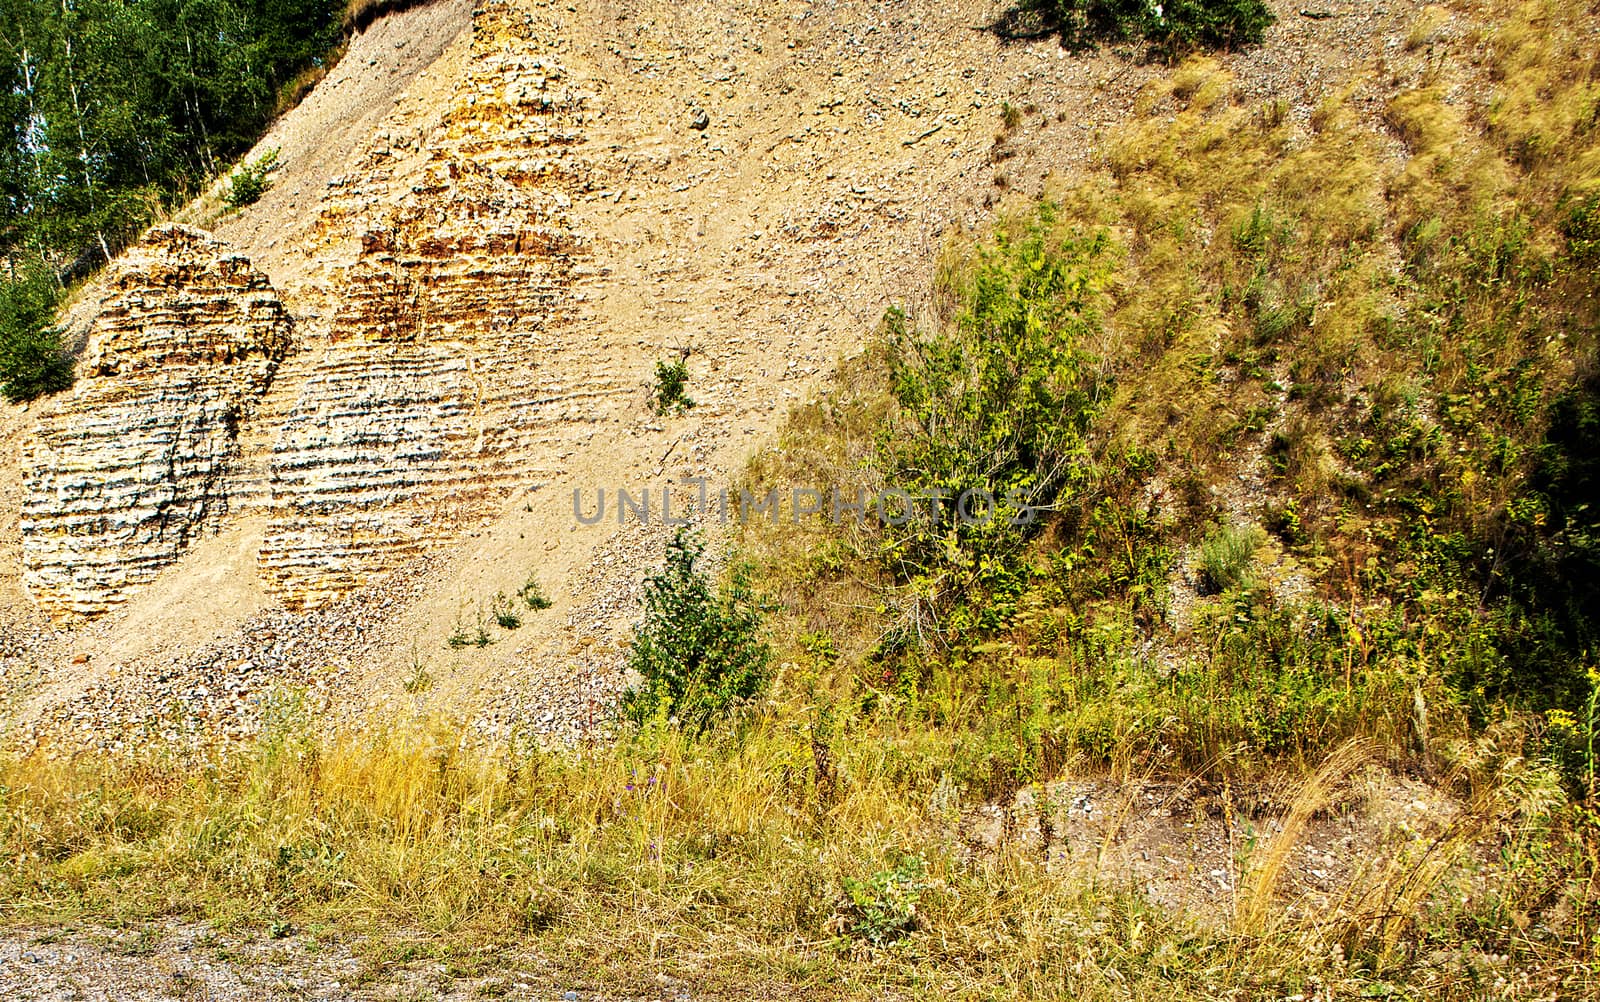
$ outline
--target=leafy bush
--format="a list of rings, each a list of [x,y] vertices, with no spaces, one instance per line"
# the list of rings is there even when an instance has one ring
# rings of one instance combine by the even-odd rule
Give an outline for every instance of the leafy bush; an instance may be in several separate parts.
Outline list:
[[[832,923],[839,931],[875,946],[888,945],[914,931],[919,923],[916,908],[925,884],[925,865],[922,859],[907,855],[891,868],[877,872],[865,879],[843,877],[842,884],[846,899]]]
[[[664,569],[646,579],[644,620],[636,627],[629,665],[644,678],[642,685],[623,694],[623,715],[637,724],[675,720],[688,734],[700,735],[757,695],[767,681],[770,649],[762,637],[762,618],[768,607],[752,590],[747,566],[734,566],[726,585],[715,591],[705,574],[696,567],[705,544],[682,529],[668,545]]]
[[[1047,29],[1059,32],[1064,45],[1075,50],[1093,49],[1099,42],[1119,42],[1142,38],[1153,15],[1150,4],[1145,0],[1024,0],[1019,9],[1038,18]]]
[[[236,210],[257,202],[271,186],[269,175],[276,168],[279,151],[275,148],[268,150],[250,164],[241,166],[231,175],[228,189],[222,197],[228,207]]]
[[[880,464],[890,484],[916,498],[919,515],[885,531],[882,556],[900,578],[944,579],[946,592],[956,590],[986,569],[1000,572],[1020,547],[1036,509],[1053,507],[1063,489],[1086,478],[1089,453],[1084,435],[1105,389],[1095,362],[1083,344],[1099,332],[1098,301],[1110,269],[1110,240],[1104,232],[1056,233],[1052,208],[1046,204],[1016,230],[1001,230],[995,246],[982,254],[956,292],[963,307],[954,320],[924,334],[913,333],[904,315],[894,310],[886,317],[891,389],[900,414],[876,446]],[[997,503],[987,517],[977,509],[991,498]],[[972,499],[963,510],[960,499],[970,491]]]
[[[1157,15],[1154,30],[1147,30],[1146,37],[1165,52],[1179,52],[1197,48],[1214,49],[1229,49],[1261,43],[1267,28],[1274,23],[1275,17],[1261,0],[1167,0],[1165,7],[1157,3],[1155,9],[1164,13]]]
[[[59,292],[55,279],[41,263],[22,270],[15,281],[0,284],[0,391],[12,402],[26,401],[71,387],[73,380],[73,359],[63,348],[59,330],[51,326]]]
[[[694,406],[695,402],[686,395],[685,388],[688,376],[686,360],[682,358],[672,363],[661,361],[656,362],[656,384],[654,406],[655,412],[660,415],[672,413],[680,413]]]
[[[1102,42],[1148,41],[1155,51],[1170,57],[1194,49],[1229,49],[1261,42],[1266,28],[1276,19],[1261,0],[1032,0],[1024,0],[1021,10],[1038,18],[1045,26],[1060,33],[1064,45],[1075,50],[1089,50]]]
[[[1509,503],[1501,519],[1505,535],[1501,545],[1516,558],[1499,575],[1512,606],[1496,620],[1503,628],[1501,644],[1508,655],[1503,672],[1474,679],[1490,695],[1519,697],[1539,708],[1558,707],[1583,717],[1593,690],[1588,671],[1600,660],[1600,624],[1595,615],[1600,608],[1600,514],[1593,500],[1600,495],[1600,374],[1592,371],[1583,380],[1556,398],[1548,412],[1546,432],[1524,493]]]

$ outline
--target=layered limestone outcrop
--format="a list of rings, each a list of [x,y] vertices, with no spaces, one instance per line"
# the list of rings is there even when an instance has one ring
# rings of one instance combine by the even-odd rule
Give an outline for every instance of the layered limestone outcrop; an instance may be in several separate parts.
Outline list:
[[[240,429],[293,345],[292,321],[265,275],[202,231],[181,225],[158,226],[116,263],[74,393],[42,420],[28,456],[28,496],[21,515],[24,580],[35,600],[56,618],[97,615],[124,602],[130,593],[175,560],[198,534],[217,526],[228,512]]]
[[[578,249],[567,228],[541,221],[526,209],[516,189],[489,169],[443,155],[429,166],[425,180],[364,234],[361,258],[343,276],[328,349],[303,387],[273,447],[270,477],[272,523],[259,557],[263,576],[289,607],[315,606],[371,581],[433,545],[451,539],[457,526],[478,515],[517,482],[519,430],[536,421],[537,402],[513,391],[539,364],[539,332],[558,310]]]
[[[559,188],[578,189],[588,182],[589,169],[582,159],[571,153],[585,141],[585,123],[591,96],[551,52],[551,39],[561,28],[541,21],[538,14],[513,0],[490,0],[475,10],[470,74],[457,91],[437,144],[458,156],[490,168],[524,190],[541,191],[560,202]]]
[[[587,173],[578,155],[588,96],[555,61],[534,12],[513,0],[491,0],[474,11],[467,69],[432,131],[403,142],[380,133],[349,172],[329,181],[304,253],[331,260],[304,301],[306,351],[280,374],[263,425],[240,440],[239,428],[288,350],[290,320],[264,276],[196,229],[162,226],[122,260],[94,332],[93,356],[71,404],[41,427],[23,529],[27,583],[39,603],[58,615],[103,613],[180,554],[195,534],[218,524],[231,508],[263,509],[268,523],[256,560],[267,588],[292,609],[318,607],[371,583],[488,514],[537,469],[540,437],[572,412],[574,391],[544,370],[588,253],[566,214]],[[603,375],[575,396],[615,389]]]
[[[320,230],[325,246],[352,232],[360,239],[360,255],[332,284],[334,309],[328,347],[303,385],[272,449],[269,478],[271,523],[258,560],[267,585],[291,608],[315,607],[372,582],[486,514],[527,476],[531,453],[526,446],[553,407],[538,385],[542,358],[551,349],[544,334],[560,320],[585,253],[566,216],[573,171],[551,168],[580,133],[584,98],[549,59],[534,56],[539,41],[527,12],[514,3],[498,2],[475,11],[469,74],[459,83],[445,124],[422,144],[423,167],[400,185],[402,152],[386,146],[369,151],[363,169],[335,184]]]

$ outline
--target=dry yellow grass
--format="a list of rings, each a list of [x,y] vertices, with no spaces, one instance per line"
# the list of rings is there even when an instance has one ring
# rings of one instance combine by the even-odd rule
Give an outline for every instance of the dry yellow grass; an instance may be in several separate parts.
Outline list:
[[[433,0],[349,0],[346,6],[342,24],[344,32],[352,34],[363,30],[378,19],[384,16],[425,5]]]
[[[1280,829],[1272,838],[1263,859],[1251,862],[1248,891],[1236,902],[1235,923],[1242,933],[1257,936],[1270,930],[1273,921],[1281,919],[1279,885],[1283,870],[1314,814],[1323,812],[1353,770],[1372,757],[1374,750],[1370,743],[1358,739],[1347,742],[1336,750],[1300,783]]]
[[[564,752],[488,753],[464,750],[455,727],[420,721],[379,736],[319,741],[288,713],[246,760],[203,773],[165,762],[0,763],[0,843],[11,863],[2,880],[7,921],[109,918],[131,921],[175,910],[247,928],[285,921],[422,935],[465,957],[496,943],[581,958],[592,983],[624,985],[644,966],[736,992],[783,986],[806,997],[850,997],[870,988],[913,996],[932,989],[950,998],[1222,998],[1250,985],[1350,996],[1379,983],[1406,984],[1417,926],[1442,891],[1477,871],[1469,847],[1527,814],[1468,811],[1442,835],[1402,837],[1391,865],[1353,881],[1342,908],[1294,919],[1295,900],[1277,887],[1288,849],[1370,749],[1352,744],[1334,754],[1304,783],[1279,837],[1247,871],[1235,928],[1206,924],[1155,909],[1090,869],[1046,867],[1031,837],[975,853],[954,836],[963,801],[938,780],[953,735],[862,732],[832,742],[839,780],[830,800],[818,799],[806,720],[782,713],[752,724],[738,740],[697,747],[674,737]],[[909,897],[851,902],[849,882],[869,883],[875,874],[904,874]],[[1476,996],[1464,967],[1429,975],[1441,998]],[[1512,766],[1496,790],[1527,781],[1527,771]],[[869,934],[880,927],[895,933],[877,946]],[[1527,987],[1550,986],[1541,973]]]

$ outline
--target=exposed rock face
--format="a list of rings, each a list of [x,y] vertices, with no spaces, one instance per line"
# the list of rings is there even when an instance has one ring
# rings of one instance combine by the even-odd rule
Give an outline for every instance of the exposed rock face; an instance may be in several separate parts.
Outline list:
[[[534,12],[513,0],[488,0],[474,14],[471,74],[459,89],[439,142],[458,156],[489,167],[522,188],[554,190],[549,186],[580,187],[589,173],[583,162],[568,154],[585,139],[585,116],[589,96],[551,54],[550,35],[559,28],[540,22]]]
[[[240,442],[240,422],[271,381],[289,343],[289,320],[265,278],[198,230],[162,226],[124,259],[96,328],[89,370],[71,404],[41,430],[24,527],[27,581],[35,598],[55,615],[102,613],[180,554],[194,534],[216,524],[230,508],[264,506],[269,525],[257,559],[263,580],[291,609],[318,607],[372,582],[491,511],[539,468],[541,437],[594,394],[616,390],[610,374],[574,389],[542,368],[550,352],[561,350],[572,284],[586,272],[586,251],[566,214],[588,174],[577,147],[589,97],[552,58],[534,15],[515,0],[489,0],[474,13],[468,72],[455,86],[449,109],[430,133],[402,145],[380,135],[350,174],[331,180],[307,252],[354,260],[328,270],[322,315],[300,332],[308,350],[282,373],[261,425]]]
[[[561,317],[584,251],[565,216],[574,169],[552,167],[579,133],[584,99],[548,59],[535,58],[536,37],[527,13],[512,3],[494,2],[474,14],[471,72],[460,84],[444,127],[426,141],[427,166],[397,199],[389,149],[369,154],[365,173],[339,181],[323,219],[325,240],[352,226],[361,238],[361,255],[336,284],[330,346],[306,381],[272,448],[270,483],[272,522],[258,559],[264,578],[290,608],[319,606],[380,577],[488,511],[528,474],[531,453],[525,446],[551,412],[565,405],[537,384],[545,334]]]
[[[29,489],[21,520],[25,582],[36,600],[55,617],[99,614],[123,602],[129,593],[177,558],[197,534],[215,526],[227,512],[239,429],[292,345],[292,322],[265,276],[200,230],[175,224],[154,228],[140,245],[119,258],[107,298],[93,328],[84,370],[71,399],[42,421],[30,457]]]

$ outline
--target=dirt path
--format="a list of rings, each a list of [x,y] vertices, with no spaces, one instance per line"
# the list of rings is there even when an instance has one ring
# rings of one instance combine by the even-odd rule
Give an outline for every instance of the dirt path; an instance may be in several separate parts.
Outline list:
[[[62,929],[16,929],[0,934],[0,997],[17,1002],[141,1002],[168,999],[214,1002],[263,1002],[292,999],[313,1002],[378,1002],[382,1000],[430,1000],[452,1002],[486,998],[628,1002],[659,999],[686,1002],[697,995],[667,978],[658,993],[632,996],[592,990],[586,982],[561,976],[547,960],[498,951],[488,955],[439,959],[437,945],[422,939],[410,943],[289,930],[277,938],[266,931],[223,933],[203,923],[168,921],[121,929],[94,925]]]

